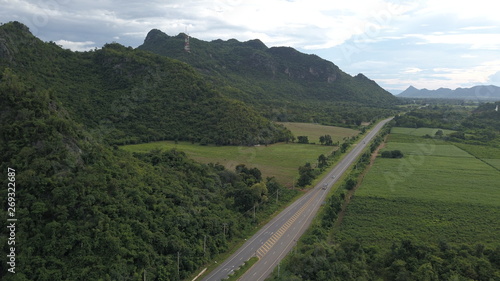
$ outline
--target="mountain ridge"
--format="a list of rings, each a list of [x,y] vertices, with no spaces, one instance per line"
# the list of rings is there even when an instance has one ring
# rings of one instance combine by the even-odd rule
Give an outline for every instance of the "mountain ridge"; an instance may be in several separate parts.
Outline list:
[[[491,101],[500,100],[500,87],[492,85],[478,85],[468,88],[461,88],[461,87],[454,89],[445,88],[441,88],[434,90],[422,89],[418,89],[412,86],[410,86],[404,91],[399,94],[398,97],[409,98],[430,98],[453,99],[463,99],[474,100]]]
[[[128,48],[116,43],[107,44],[100,49],[87,52],[74,52],[63,49],[52,42],[46,43],[35,37],[26,26],[17,21],[0,26],[0,73],[7,68],[11,69],[27,83],[52,89],[59,99],[77,121],[84,124],[89,129],[97,132],[111,143],[120,144],[164,140],[182,140],[223,145],[246,145],[270,143],[287,140],[292,134],[283,127],[265,118],[252,107],[221,93],[224,89],[214,87],[203,78],[195,69],[183,62],[136,49]]]
[[[321,81],[331,81],[336,79],[332,77],[319,76],[325,72],[330,75],[334,75],[340,70],[337,66],[330,62],[323,60],[316,55],[309,55],[301,53],[293,48],[289,47],[267,47],[260,39],[254,39],[242,42],[235,39],[224,40],[220,39],[213,40],[209,42],[190,37],[190,42],[191,50],[188,54],[183,48],[185,40],[186,34],[180,33],[175,36],[170,36],[157,29],[153,29],[147,34],[143,45],[139,46],[138,49],[149,50],[159,54],[175,58],[193,65],[197,68],[214,71],[222,71],[226,69],[245,68],[246,66],[257,67],[276,75],[278,70],[286,76],[293,78],[315,80],[315,78]],[[276,60],[282,58],[294,58],[302,61],[300,63],[307,63],[306,57],[331,65],[323,65],[322,70],[311,66],[301,71],[292,68]],[[232,52],[237,53],[233,58],[227,57],[223,60],[220,55],[226,55]],[[214,47],[224,49],[219,52],[212,48],[206,47],[210,45]],[[203,63],[206,61],[215,64],[210,67]],[[161,44],[163,48],[159,48],[155,45]],[[270,54],[274,55],[275,57],[268,56]],[[197,60],[202,62],[195,63]]]
[[[313,54],[304,54],[290,47],[268,47],[258,39],[241,42],[236,39],[205,41],[190,37],[190,52],[186,52],[183,47],[187,35],[182,33],[171,37],[158,29],[153,29],[147,35],[139,49],[182,61],[192,66],[214,84],[232,90],[225,92],[231,97],[252,105],[271,120],[311,122],[340,125],[357,123],[352,118],[354,110],[361,112],[360,118],[367,122],[379,115],[389,115],[388,111],[382,113],[374,108],[389,108],[396,103],[398,99],[362,74],[353,77],[343,71],[333,63]],[[285,107],[288,113],[284,120],[282,111]],[[335,112],[336,117],[332,118],[331,112]]]

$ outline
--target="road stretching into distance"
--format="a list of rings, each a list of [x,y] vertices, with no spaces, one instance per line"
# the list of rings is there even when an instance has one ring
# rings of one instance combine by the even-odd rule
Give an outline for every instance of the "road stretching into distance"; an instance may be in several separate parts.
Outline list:
[[[317,185],[289,206],[264,226],[233,254],[205,277],[202,281],[218,281],[226,278],[235,271],[254,255],[260,259],[238,280],[247,281],[254,281],[263,280],[269,276],[277,265],[288,253],[293,248],[300,237],[309,226],[331,188],[348,168],[350,167],[373,138],[387,122],[393,118],[389,118],[382,121],[375,126]]]

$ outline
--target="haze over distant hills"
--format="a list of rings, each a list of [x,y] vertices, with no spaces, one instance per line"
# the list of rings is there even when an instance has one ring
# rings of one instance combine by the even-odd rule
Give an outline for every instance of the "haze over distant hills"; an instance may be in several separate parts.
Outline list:
[[[452,99],[459,99],[474,100],[487,101],[500,100],[500,87],[492,85],[481,85],[468,88],[458,88],[454,90],[446,88],[440,88],[436,90],[420,89],[411,86],[404,91],[399,94],[398,97],[409,98],[429,98]]]

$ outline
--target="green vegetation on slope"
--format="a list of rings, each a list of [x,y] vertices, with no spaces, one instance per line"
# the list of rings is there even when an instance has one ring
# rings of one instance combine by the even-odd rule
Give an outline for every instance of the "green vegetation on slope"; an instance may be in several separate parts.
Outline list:
[[[0,138],[0,168],[3,172],[10,168],[15,170],[16,188],[16,214],[15,275],[7,272],[7,266],[1,266],[1,280],[144,280],[182,280],[219,254],[227,251],[230,244],[254,230],[255,225],[280,207],[267,198],[278,192],[283,203],[296,194],[279,185],[274,179],[262,179],[260,170],[239,165],[234,171],[225,169],[220,165],[203,165],[188,159],[184,153],[176,151],[157,151],[133,156],[127,152],[109,147],[84,130],[83,126],[76,123],[58,100],[55,92],[35,87],[20,80],[7,68],[0,78],[0,120],[2,127]],[[4,253],[10,252],[8,228],[2,228],[0,238],[0,244]],[[256,219],[247,211],[257,205]],[[1,192],[0,201],[7,202],[6,192]],[[7,187],[7,176],[3,181]]]
[[[283,127],[264,118],[252,108],[239,101],[229,98],[205,81],[203,77],[187,64],[161,56],[115,44],[107,44],[102,49],[83,53],[64,50],[53,43],[45,43],[33,36],[25,26],[17,21],[0,26],[0,72],[8,66],[18,75],[26,78],[26,82],[33,86],[50,88],[70,112],[75,120],[82,123],[98,137],[103,137],[111,143],[119,144],[145,142],[160,140],[183,140],[223,145],[264,144],[291,139],[291,133]]]
[[[219,40],[208,42],[190,37],[191,52],[187,53],[183,49],[185,35],[169,36],[159,30],[154,29],[150,31],[140,49],[149,51],[185,62],[194,67],[215,85],[225,88],[224,94],[254,105],[256,109],[272,120],[287,122],[310,122],[346,126],[357,126],[364,121],[369,121],[391,114],[391,108],[398,100],[362,74],[353,77],[340,70],[336,65],[317,56],[304,54],[288,47],[267,47],[259,40],[242,42],[232,39],[227,41]]]

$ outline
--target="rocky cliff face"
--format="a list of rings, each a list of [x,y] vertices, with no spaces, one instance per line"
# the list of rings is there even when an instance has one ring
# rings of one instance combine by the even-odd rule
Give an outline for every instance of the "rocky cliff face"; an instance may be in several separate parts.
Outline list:
[[[154,28],[148,34],[143,44],[139,48],[185,61],[202,70],[219,72],[224,70],[253,72],[259,75],[264,74],[274,79],[280,77],[309,81],[333,83],[340,77],[340,70],[336,65],[317,56],[304,54],[290,47],[275,47],[269,48],[258,39],[242,42],[232,39],[226,41],[216,40],[209,42],[199,40],[191,37],[192,52],[188,55],[183,50],[184,39],[186,35],[182,33],[173,37],[166,34]]]

